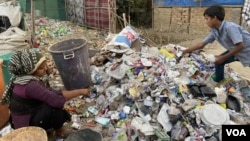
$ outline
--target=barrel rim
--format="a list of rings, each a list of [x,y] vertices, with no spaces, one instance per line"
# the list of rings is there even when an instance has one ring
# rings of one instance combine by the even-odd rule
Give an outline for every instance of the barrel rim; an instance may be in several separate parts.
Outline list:
[[[77,50],[83,47],[87,44],[87,40],[84,38],[72,38],[72,39],[68,39],[66,40],[60,41],[48,47],[48,51],[51,53],[56,53],[56,54],[68,52]],[[73,39],[79,39],[84,40],[86,41],[81,45],[77,47],[71,49],[60,51],[54,51],[50,49],[53,47],[53,46],[63,42],[65,42]]]

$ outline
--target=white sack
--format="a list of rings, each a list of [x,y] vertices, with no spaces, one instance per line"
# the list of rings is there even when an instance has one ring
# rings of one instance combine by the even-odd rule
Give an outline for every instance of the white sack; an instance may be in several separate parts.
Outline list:
[[[20,8],[21,10],[20,4],[18,2],[14,1],[8,1],[10,2],[6,2],[0,3],[0,16],[4,16],[8,17],[12,27],[16,27],[19,26],[21,20],[22,14]]]
[[[22,30],[17,27],[11,27],[6,30],[6,31],[1,33],[0,36],[0,55],[3,54],[5,54],[14,51],[30,47],[29,43],[30,39],[30,35],[26,32]]]

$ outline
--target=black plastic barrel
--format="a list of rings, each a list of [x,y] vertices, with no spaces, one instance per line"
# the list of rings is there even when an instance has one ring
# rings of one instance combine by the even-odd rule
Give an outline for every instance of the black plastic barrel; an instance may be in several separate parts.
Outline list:
[[[88,50],[86,46],[87,42],[85,39],[69,39],[57,43],[49,47],[49,49],[48,49],[52,56],[54,60],[56,66],[58,70],[64,85],[65,89],[70,90],[89,87],[91,83],[91,79],[89,61],[89,57]]]

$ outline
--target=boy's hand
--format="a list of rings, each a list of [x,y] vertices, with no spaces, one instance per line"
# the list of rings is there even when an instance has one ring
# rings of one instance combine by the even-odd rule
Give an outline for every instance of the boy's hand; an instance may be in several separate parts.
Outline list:
[[[188,54],[187,49],[186,49],[182,51],[183,55],[187,54],[187,52]]]
[[[182,51],[183,55],[190,53],[191,52],[187,49],[183,50]]]
[[[221,63],[225,62],[225,58],[222,56],[215,56],[216,58],[214,63],[217,64],[223,64]]]

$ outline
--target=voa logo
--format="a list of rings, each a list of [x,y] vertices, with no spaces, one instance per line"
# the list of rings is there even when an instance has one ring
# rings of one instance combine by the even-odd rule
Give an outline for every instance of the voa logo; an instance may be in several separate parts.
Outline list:
[[[246,136],[246,133],[244,129],[226,129],[226,132],[228,136]]]

